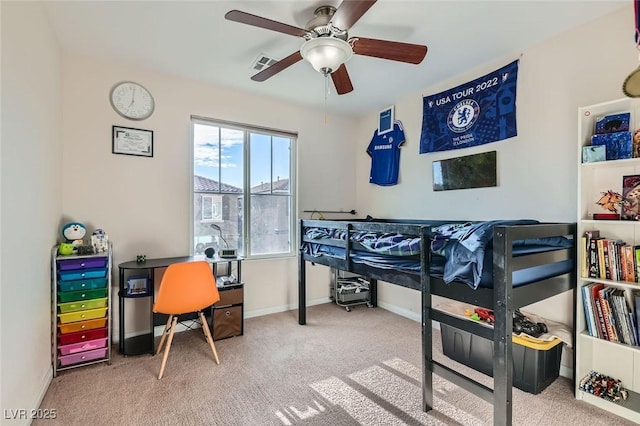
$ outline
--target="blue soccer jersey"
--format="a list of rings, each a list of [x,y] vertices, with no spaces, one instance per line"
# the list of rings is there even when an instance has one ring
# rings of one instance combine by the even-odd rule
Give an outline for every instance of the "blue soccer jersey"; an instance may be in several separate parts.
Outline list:
[[[379,135],[377,130],[375,131],[372,139],[367,149],[367,152],[371,158],[370,183],[385,186],[397,185],[400,159],[400,147],[405,141],[405,137],[402,124],[396,120],[392,131]]]

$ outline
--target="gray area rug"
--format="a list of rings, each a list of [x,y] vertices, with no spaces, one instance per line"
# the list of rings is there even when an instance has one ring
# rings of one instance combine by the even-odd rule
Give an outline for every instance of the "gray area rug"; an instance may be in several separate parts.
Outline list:
[[[163,379],[157,379],[162,357],[148,355],[123,357],[114,348],[111,366],[105,363],[61,372],[52,382],[40,408],[56,409],[57,419],[34,421],[33,425],[275,425],[471,425],[492,424],[492,405],[435,375],[435,409],[425,414],[421,408],[421,324],[378,308],[354,307],[350,313],[332,303],[308,308],[306,326],[297,325],[297,310],[245,320],[245,335],[215,342],[222,364],[216,365],[200,330],[176,333]],[[631,423],[574,399],[571,381],[560,377],[539,395],[533,395],[514,388],[513,423],[517,425],[626,425]],[[435,350],[434,358],[492,387],[492,379],[451,360],[442,354],[439,333],[434,329]]]

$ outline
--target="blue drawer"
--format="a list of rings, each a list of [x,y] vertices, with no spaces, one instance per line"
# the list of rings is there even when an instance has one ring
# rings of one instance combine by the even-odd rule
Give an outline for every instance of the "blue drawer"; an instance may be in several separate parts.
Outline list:
[[[59,271],[59,278],[61,281],[78,280],[97,278],[102,278],[106,277],[107,270],[103,268],[99,268],[95,269],[87,269],[77,270]]]
[[[61,292],[66,292],[93,289],[105,288],[107,284],[107,278],[99,278],[97,279],[71,280],[67,281],[59,281],[58,284]]]

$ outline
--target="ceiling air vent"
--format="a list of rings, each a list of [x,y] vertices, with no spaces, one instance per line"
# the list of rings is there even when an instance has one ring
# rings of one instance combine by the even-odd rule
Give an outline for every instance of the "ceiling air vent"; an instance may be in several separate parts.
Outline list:
[[[261,53],[254,62],[252,66],[254,70],[260,71],[273,64],[277,62],[278,61],[274,59],[265,55],[265,54]]]

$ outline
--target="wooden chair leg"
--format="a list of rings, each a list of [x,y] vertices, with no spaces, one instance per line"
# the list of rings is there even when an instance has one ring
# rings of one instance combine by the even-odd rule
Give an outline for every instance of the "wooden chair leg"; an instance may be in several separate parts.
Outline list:
[[[215,361],[218,365],[220,364],[219,359],[213,340],[212,336],[209,329],[208,324],[204,315],[202,312],[199,312],[199,315],[205,337],[211,348],[214,356]]]
[[[156,351],[156,356],[161,351],[165,341],[168,332],[170,328],[170,325],[173,318],[173,315],[169,315],[169,317],[162,334],[161,339],[159,343],[159,345]]]
[[[177,323],[177,317],[173,317],[171,328],[168,339],[166,348],[165,349],[161,366],[158,379],[160,380],[162,378],[165,367],[169,352],[172,342],[175,330]]]

